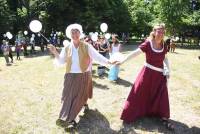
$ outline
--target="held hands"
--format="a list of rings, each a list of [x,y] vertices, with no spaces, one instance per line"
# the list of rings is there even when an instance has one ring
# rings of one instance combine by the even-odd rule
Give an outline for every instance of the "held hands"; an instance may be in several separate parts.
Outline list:
[[[110,58],[110,62],[115,65],[120,65],[125,61],[125,57],[119,52],[116,53],[112,54],[111,54]]]
[[[121,65],[123,63],[120,61],[108,61],[109,64],[114,65]]]

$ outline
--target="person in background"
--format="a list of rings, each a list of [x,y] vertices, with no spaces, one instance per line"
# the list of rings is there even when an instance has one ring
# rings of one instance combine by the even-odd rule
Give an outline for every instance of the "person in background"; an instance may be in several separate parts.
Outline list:
[[[116,55],[114,54],[120,53],[121,49],[121,43],[120,45],[118,38],[117,40],[117,35],[113,34],[115,35],[112,35],[112,43],[109,48],[110,56],[111,60],[113,55],[114,56]],[[112,65],[110,68],[108,75],[108,79],[114,82],[117,82],[119,70],[119,66],[117,65]]]
[[[106,57],[107,54],[109,50],[109,47],[106,41],[105,42],[105,37],[104,36],[100,36],[99,42],[97,42],[98,44],[98,51],[102,56]],[[98,73],[99,76],[103,76],[103,75],[105,72],[105,66],[100,65],[97,67]]]
[[[22,45],[20,41],[16,41],[15,44],[15,48],[17,59],[18,60],[20,60],[20,56],[21,50]]]
[[[6,42],[9,47],[9,56],[11,59],[11,63],[13,63],[13,59],[12,50],[12,46],[9,45],[9,42]]]
[[[30,53],[33,54],[35,53],[35,37],[33,35],[30,39],[30,43],[31,47]]]
[[[112,56],[114,53],[117,53],[121,51],[121,45],[117,37],[119,37],[115,34],[113,35],[112,36],[112,43],[109,48],[109,51]]]
[[[173,39],[171,39],[170,42],[170,48],[172,53],[176,52],[175,51],[176,45]]]
[[[170,43],[171,39],[169,38],[165,40],[165,44],[167,48],[167,52],[170,52]]]
[[[6,41],[7,40],[3,40],[2,42],[1,49],[3,53],[6,63],[7,67],[9,64],[9,46]]]

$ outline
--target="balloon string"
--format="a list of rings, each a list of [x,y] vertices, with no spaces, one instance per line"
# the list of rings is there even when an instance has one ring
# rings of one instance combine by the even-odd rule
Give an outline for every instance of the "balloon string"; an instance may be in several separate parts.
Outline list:
[[[49,44],[49,41],[43,34],[39,32],[40,35],[45,39],[46,39],[46,40]]]

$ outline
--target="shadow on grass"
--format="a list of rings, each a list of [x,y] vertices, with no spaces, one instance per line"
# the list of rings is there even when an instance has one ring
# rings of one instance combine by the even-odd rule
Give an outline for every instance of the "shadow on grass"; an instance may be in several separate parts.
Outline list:
[[[113,130],[110,126],[110,124],[106,117],[97,110],[98,109],[93,110],[89,109],[84,115],[80,116],[79,115],[80,119],[76,128],[69,130],[70,129],[65,129],[65,131],[70,133],[71,134],[77,134],[75,133],[82,134],[127,134],[127,132],[131,134],[136,134],[135,130],[133,129],[128,129],[128,131],[124,131],[124,128],[122,131],[122,129],[118,131]]]
[[[123,126],[119,131],[113,130],[110,126],[110,124],[106,117],[102,114],[96,109],[95,110],[89,109],[84,115],[78,116],[81,118],[80,119],[76,128],[70,130],[65,127],[68,127],[64,125],[60,126],[64,128],[66,132],[84,134],[137,134],[135,130],[139,130],[146,133],[147,132],[155,133],[172,134],[200,134],[200,128],[195,126],[191,127],[192,128],[189,127],[185,124],[177,121],[171,120],[171,123],[174,125],[175,129],[174,131],[170,130],[167,129],[158,118],[143,118],[139,119],[133,123],[127,124],[123,124]]]
[[[126,80],[119,78],[118,77],[117,84],[119,85],[126,86],[124,87],[129,87],[133,85],[134,84]]]
[[[97,83],[96,81],[93,81],[93,86],[100,89],[104,90],[108,90],[109,89],[107,85]]]
[[[173,134],[199,134],[200,132],[200,128],[196,127],[196,126],[189,128],[186,124],[172,120],[171,121],[172,124],[174,125],[175,129],[174,131],[170,130],[167,129],[158,118],[142,118],[131,124],[123,124],[123,128],[118,132],[121,134],[121,133],[124,134],[132,132],[135,129],[140,130],[148,132],[156,133]]]
[[[91,110],[89,110],[82,116],[80,116],[80,120],[78,124],[77,129],[75,131],[80,134],[113,134],[117,133],[117,132],[110,128],[110,124],[109,122],[104,115],[100,113],[97,109],[93,110],[89,109]]]

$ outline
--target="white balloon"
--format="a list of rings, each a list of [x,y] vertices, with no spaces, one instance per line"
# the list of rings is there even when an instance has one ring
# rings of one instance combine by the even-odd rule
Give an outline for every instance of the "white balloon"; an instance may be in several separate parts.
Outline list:
[[[10,33],[7,37],[9,38],[7,39],[12,39],[13,37],[12,33],[11,35]]]
[[[41,34],[38,34],[38,37],[41,37]]]
[[[27,35],[29,33],[26,31],[24,31],[24,35]]]
[[[54,37],[58,36],[56,35],[58,34],[54,34]]]
[[[96,32],[94,33],[98,36],[99,35],[98,32]]]
[[[178,41],[179,39],[179,37],[176,37],[175,40]]]
[[[11,33],[10,32],[6,32],[6,36],[10,35]]]
[[[93,34],[93,32],[89,32],[89,35],[92,36]]]
[[[100,26],[100,28],[103,33],[107,31],[108,27],[109,26],[105,23],[102,23]]]
[[[58,36],[61,36],[62,33],[60,32],[58,32]]]
[[[70,43],[68,40],[64,40],[63,43],[64,47],[68,46]]]
[[[6,35],[8,39],[12,39],[13,37],[13,36],[10,32],[6,32]]]
[[[35,34],[32,34],[33,39],[35,36]]]
[[[95,34],[94,33],[91,37],[91,39],[95,42],[98,40],[98,36]]]
[[[34,41],[34,37],[30,37],[32,38],[29,40]]]
[[[37,20],[34,20],[30,22],[29,27],[32,32],[36,33],[41,31],[42,27],[42,26],[41,22]]]
[[[105,37],[107,40],[110,39],[111,35],[110,33],[106,33],[105,36]]]

